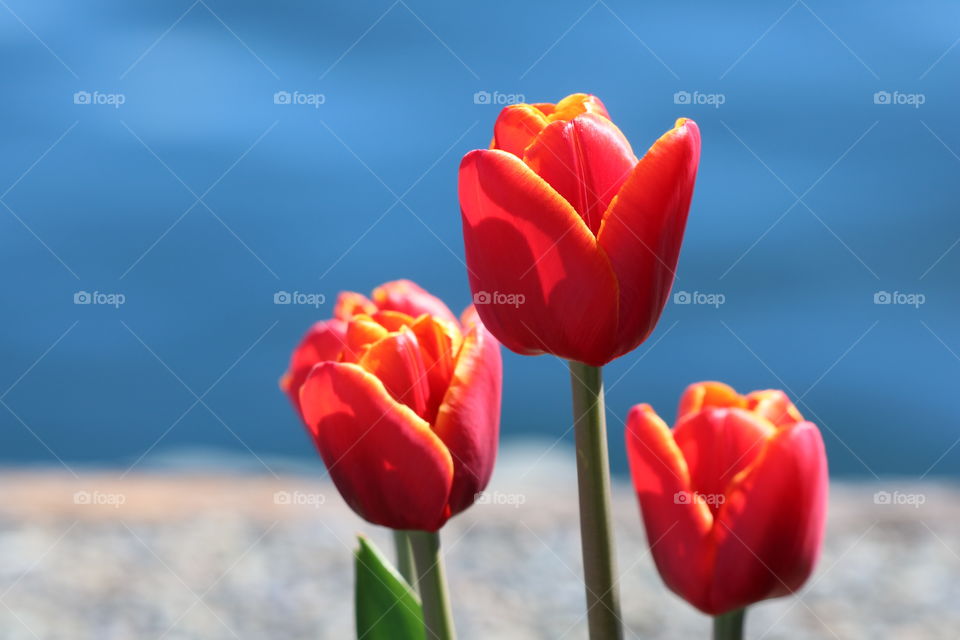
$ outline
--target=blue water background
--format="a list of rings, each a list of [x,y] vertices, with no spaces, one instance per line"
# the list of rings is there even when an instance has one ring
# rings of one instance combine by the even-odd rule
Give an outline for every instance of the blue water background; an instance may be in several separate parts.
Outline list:
[[[464,152],[488,144],[498,105],[475,103],[475,93],[489,92],[491,100],[554,101],[575,90],[597,93],[640,153],[681,115],[695,118],[703,132],[703,156],[675,291],[723,294],[722,306],[669,304],[651,341],[607,368],[613,466],[625,471],[621,420],[633,403],[649,402],[671,421],[679,394],[690,381],[716,378],[744,390],[779,386],[802,398],[801,410],[824,429],[833,472],[842,475],[956,475],[960,456],[956,390],[960,374],[960,247],[960,128],[957,124],[960,6],[950,2],[543,2],[435,2],[267,3],[215,0],[124,3],[8,0],[0,12],[0,201],[0,309],[3,319],[0,366],[0,462],[128,466],[187,449],[228,452],[251,460],[316,456],[276,385],[291,348],[311,321],[327,316],[339,289],[367,291],[385,279],[411,277],[459,309],[469,303],[456,194],[456,168]],[[504,441],[533,436],[570,446],[566,368],[553,357],[505,357]],[[277,290],[324,294],[322,307],[272,304]],[[78,291],[123,294],[123,306],[73,304]],[[923,295],[923,305],[874,304],[876,292]],[[323,96],[323,104],[275,104],[277,91]],[[75,104],[74,94],[86,91],[94,102],[122,94],[123,104]]]

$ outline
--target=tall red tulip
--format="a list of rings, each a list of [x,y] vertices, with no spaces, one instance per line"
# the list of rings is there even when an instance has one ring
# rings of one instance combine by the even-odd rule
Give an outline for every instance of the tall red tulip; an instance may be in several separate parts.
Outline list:
[[[501,385],[501,362],[498,343],[483,326],[471,306],[458,321],[442,302],[409,281],[393,281],[375,289],[371,299],[351,291],[339,295],[333,318],[314,325],[294,352],[289,369],[280,383],[300,413],[338,490],[359,515],[371,522],[396,529],[438,530],[450,517],[469,507],[486,485],[492,472],[498,439]]]
[[[639,160],[596,96],[575,93],[554,104],[519,104],[506,107],[496,121],[491,149],[468,152],[460,166],[459,194],[470,283],[482,321],[505,346],[521,354],[550,353],[598,367],[634,349],[648,337],[657,322],[672,285],[700,156],[700,134],[695,122],[681,117]]]
[[[677,422],[672,432],[649,405],[637,405],[629,414],[626,436],[629,461],[655,563],[668,587],[703,612],[714,615],[730,612],[764,599],[785,595],[801,587],[812,571],[822,545],[827,504],[828,481],[826,453],[818,428],[804,419],[782,391],[768,390],[742,396],[726,385],[714,381],[690,385],[681,399]]]

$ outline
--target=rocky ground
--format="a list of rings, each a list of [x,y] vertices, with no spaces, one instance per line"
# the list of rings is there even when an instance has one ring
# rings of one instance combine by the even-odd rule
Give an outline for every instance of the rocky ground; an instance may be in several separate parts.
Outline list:
[[[304,476],[237,473],[156,472],[132,474],[7,471],[0,475],[0,637],[10,640],[41,639],[346,639],[353,636],[351,555],[356,532],[366,532],[389,554],[389,534],[354,517],[328,482]],[[748,616],[747,637],[755,639],[871,638],[960,639],[960,491],[951,485],[894,482],[834,483],[826,551],[815,575],[800,596],[756,605]],[[539,454],[515,448],[501,461],[487,500],[450,522],[443,533],[456,618],[462,639],[585,639],[573,461],[558,453],[531,463]],[[616,485],[614,495],[624,616],[630,638],[708,638],[709,620],[664,590],[647,553],[634,498],[625,483]]]

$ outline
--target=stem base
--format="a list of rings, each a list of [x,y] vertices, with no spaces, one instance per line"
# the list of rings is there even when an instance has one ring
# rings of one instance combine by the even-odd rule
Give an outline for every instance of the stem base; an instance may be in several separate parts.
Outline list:
[[[713,620],[713,640],[742,640],[744,629],[744,621],[746,609],[744,608],[715,616]]]
[[[417,585],[421,598],[426,636],[432,640],[455,640],[456,636],[447,585],[443,560],[440,550],[439,534],[435,532],[417,531],[408,531],[407,535],[412,549],[417,576]]]

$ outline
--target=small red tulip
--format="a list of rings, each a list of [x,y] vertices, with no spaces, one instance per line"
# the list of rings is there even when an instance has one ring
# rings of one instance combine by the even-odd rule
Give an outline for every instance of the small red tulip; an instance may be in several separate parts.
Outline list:
[[[482,321],[505,346],[521,354],[550,353],[598,367],[634,349],[647,338],[656,325],[672,285],[699,161],[700,133],[694,121],[682,118],[639,159],[598,98],[576,93],[555,104],[519,104],[506,107],[496,121],[491,149],[470,151],[462,160],[459,176],[459,194],[470,283]]]
[[[459,322],[441,301],[409,281],[393,281],[375,289],[371,299],[349,291],[339,295],[333,319],[314,324],[293,354],[289,370],[280,382],[303,419],[338,490],[359,515],[372,523],[398,529],[438,530],[449,518],[469,507],[487,484],[492,472],[498,439],[501,386],[501,361],[498,343],[483,326],[472,307],[468,307]]]
[[[706,614],[719,615],[761,600],[786,595],[800,588],[810,575],[819,556],[824,534],[828,487],[827,459],[818,427],[804,419],[782,391],[758,391],[742,396],[726,385],[712,381],[690,385],[681,399],[677,422],[672,432],[649,405],[637,405],[629,414],[626,436],[628,456],[653,557],[660,574],[669,588]]]

